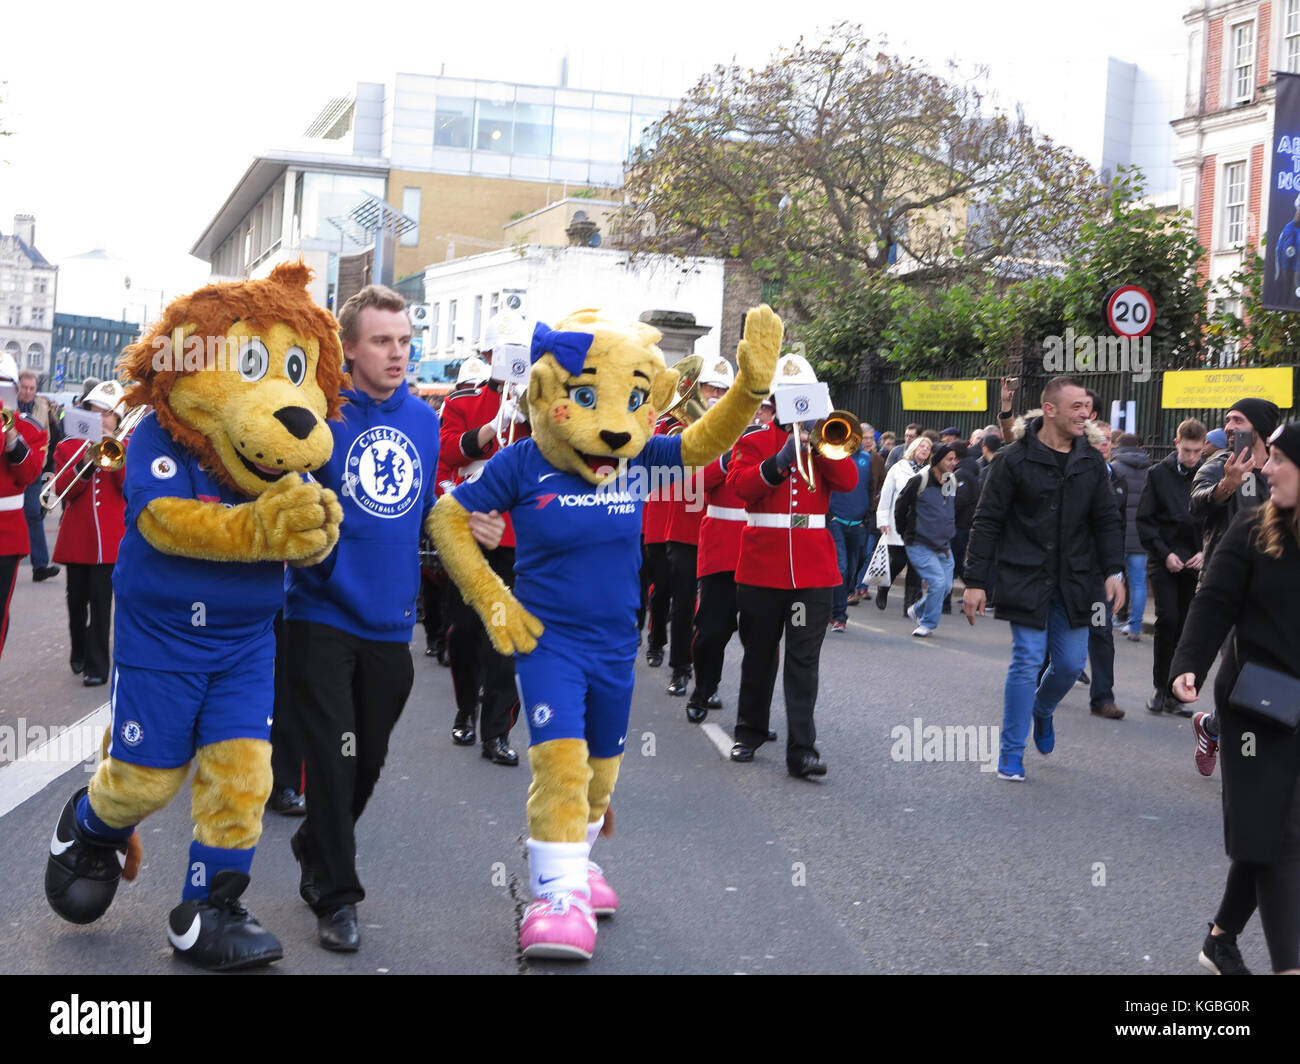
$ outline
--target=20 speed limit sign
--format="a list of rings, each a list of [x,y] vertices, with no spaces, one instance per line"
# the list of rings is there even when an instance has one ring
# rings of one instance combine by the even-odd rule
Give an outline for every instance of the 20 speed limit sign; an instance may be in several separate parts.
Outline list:
[[[1155,315],[1155,307],[1151,295],[1138,285],[1124,285],[1113,290],[1107,297],[1105,307],[1108,324],[1116,334],[1134,338],[1143,336],[1151,330]]]

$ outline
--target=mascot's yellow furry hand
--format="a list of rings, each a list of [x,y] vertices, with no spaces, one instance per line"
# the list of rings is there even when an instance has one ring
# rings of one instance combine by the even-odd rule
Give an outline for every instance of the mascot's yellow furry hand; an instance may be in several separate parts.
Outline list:
[[[458,587],[464,600],[479,613],[494,648],[503,655],[526,654],[535,649],[545,626],[522,606],[488,564],[477,544],[470,526],[470,515],[451,495],[444,495],[436,504],[426,523],[426,532],[437,548],[441,562]]]
[[[138,528],[149,543],[163,553],[206,560],[255,562],[319,560],[330,553],[337,541],[342,512],[334,493],[314,482],[305,483],[293,475],[284,476],[251,502],[229,508],[219,503],[177,498],[158,498],[149,503],[138,518]]]
[[[682,456],[684,465],[699,467],[707,464],[730,448],[752,420],[761,402],[770,392],[783,336],[782,321],[767,304],[748,310],[743,338],[737,348],[737,374],[733,386],[702,418],[683,432]]]

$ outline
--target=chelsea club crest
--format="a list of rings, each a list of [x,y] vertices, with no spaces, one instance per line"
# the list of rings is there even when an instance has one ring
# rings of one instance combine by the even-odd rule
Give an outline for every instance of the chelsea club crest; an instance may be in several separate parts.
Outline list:
[[[400,430],[389,427],[374,427],[359,435],[349,449],[344,476],[343,494],[350,495],[361,508],[378,517],[395,518],[405,514],[419,498],[423,478],[420,457],[410,438]]]

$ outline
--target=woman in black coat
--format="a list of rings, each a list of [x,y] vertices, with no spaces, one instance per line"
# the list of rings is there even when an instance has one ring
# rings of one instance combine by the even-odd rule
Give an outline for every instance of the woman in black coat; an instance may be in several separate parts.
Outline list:
[[[1225,845],[1231,864],[1223,899],[1200,954],[1199,963],[1218,974],[1248,974],[1234,941],[1257,906],[1275,973],[1300,974],[1300,735],[1247,717],[1229,705],[1228,698],[1243,664],[1254,663],[1300,678],[1300,507],[1300,423],[1281,427],[1270,440],[1270,457],[1263,470],[1271,489],[1268,503],[1236,516],[1218,547],[1194,599],[1171,668],[1173,694],[1183,702],[1193,702],[1221,644],[1235,626],[1235,637],[1225,650],[1213,691],[1221,727]]]

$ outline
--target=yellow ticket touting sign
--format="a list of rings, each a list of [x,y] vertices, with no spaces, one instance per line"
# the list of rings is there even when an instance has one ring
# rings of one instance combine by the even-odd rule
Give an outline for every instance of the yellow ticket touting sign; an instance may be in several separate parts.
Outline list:
[[[925,411],[985,411],[988,407],[988,382],[982,379],[970,380],[928,381],[900,381],[903,409]]]
[[[1211,370],[1207,371],[1168,371],[1163,375],[1162,409],[1229,409],[1231,405],[1245,397],[1256,397],[1270,400],[1284,411],[1293,405],[1293,369],[1289,367]]]

